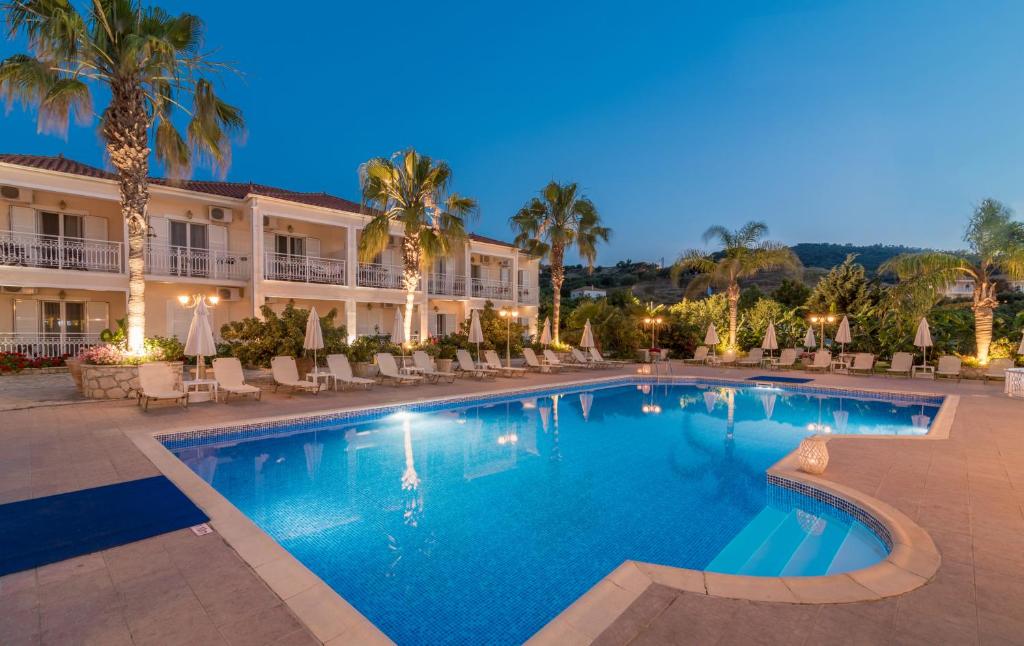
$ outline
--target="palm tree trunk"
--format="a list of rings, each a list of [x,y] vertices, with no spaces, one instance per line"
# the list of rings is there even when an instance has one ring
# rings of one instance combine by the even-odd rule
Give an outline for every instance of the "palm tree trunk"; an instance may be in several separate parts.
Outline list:
[[[991,344],[993,331],[993,314],[998,302],[995,296],[996,283],[983,279],[976,282],[973,298],[973,303],[972,307],[975,323],[976,352],[980,364],[984,365],[988,363],[989,348]]]
[[[734,282],[727,287],[727,297],[729,312],[729,342],[728,344],[730,349],[735,349],[737,344],[736,340],[737,336],[738,307],[738,303],[740,296],[740,288],[738,284]]]
[[[127,224],[128,238],[128,250],[127,265],[129,284],[127,307],[127,339],[129,352],[138,355],[144,353],[145,335],[145,312],[144,247],[148,228],[146,215],[149,197],[148,188],[148,159],[150,152],[148,144],[148,125],[143,92],[135,79],[112,83],[112,99],[103,116],[102,134],[106,142],[106,150],[111,163],[117,169],[121,201],[121,213]]]
[[[419,288],[421,277],[421,255],[418,236],[405,236],[402,244],[403,260],[403,286],[406,292],[405,316],[403,322],[403,332],[407,343],[411,338],[412,320],[416,294]]]
[[[553,245],[550,252],[551,268],[551,280],[553,291],[552,316],[553,329],[552,330],[552,340],[555,345],[560,343],[559,337],[560,321],[560,308],[561,290],[564,280],[564,269],[563,265],[564,255],[564,248],[560,245]]]

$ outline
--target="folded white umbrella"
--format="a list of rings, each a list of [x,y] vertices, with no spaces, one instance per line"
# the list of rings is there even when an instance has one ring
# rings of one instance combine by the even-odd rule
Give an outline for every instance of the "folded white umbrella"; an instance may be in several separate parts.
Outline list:
[[[546,317],[543,324],[542,330],[539,341],[542,345],[546,346],[551,343],[552,338],[551,329],[551,324],[550,319]]]
[[[771,420],[776,402],[778,396],[773,392],[763,392],[758,395],[762,404],[766,419]]]
[[[307,321],[303,346],[307,349],[314,351],[314,372],[318,372],[317,359],[317,355],[316,351],[324,348],[324,344],[319,315],[316,310],[315,306],[311,306]]]
[[[580,394],[579,397],[584,420],[589,420],[589,416],[593,401],[593,393],[585,392]]]
[[[484,340],[477,310],[473,310],[471,316],[471,321],[468,341],[477,345],[477,361],[480,361],[480,353],[479,344],[483,342]]]
[[[922,349],[924,357],[923,361],[926,363],[927,359],[927,348],[933,345],[932,339],[930,333],[930,329],[926,318],[922,318],[917,329],[914,341],[914,345]]]
[[[845,343],[852,343],[852,336],[848,318],[845,314],[839,326],[834,340],[842,345],[842,352],[845,352]]]
[[[778,349],[778,345],[776,331],[773,322],[770,322],[765,334],[761,348],[769,351],[769,355],[771,355],[771,351]]]
[[[718,393],[713,391],[706,391],[703,393],[703,397],[705,404],[707,413],[712,414],[716,405],[718,401],[719,397]]]
[[[704,340],[704,344],[710,347],[713,355],[715,353],[715,346],[720,343],[720,341],[714,324],[712,323],[708,328]]]
[[[803,344],[805,348],[812,349],[817,347],[816,339],[812,327],[809,327],[807,332],[804,338]]]
[[[204,299],[201,299],[195,307],[184,349],[184,355],[197,357],[197,363],[199,378],[203,378],[205,371],[204,357],[216,355],[216,348],[211,328],[208,310]]]
[[[595,344],[591,326],[589,319],[587,319],[584,328],[579,347],[588,349],[594,347]]]

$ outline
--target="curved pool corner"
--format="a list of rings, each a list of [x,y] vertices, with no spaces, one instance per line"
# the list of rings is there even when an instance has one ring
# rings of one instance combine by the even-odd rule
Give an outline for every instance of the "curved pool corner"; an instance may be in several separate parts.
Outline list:
[[[924,585],[934,577],[941,563],[940,553],[929,534],[909,517],[890,505],[851,488],[798,470],[794,451],[771,467],[767,473],[770,482],[807,494],[824,502],[852,510],[890,546],[888,556],[873,565],[848,572],[818,576],[757,576],[728,574],[659,565],[627,560],[535,634],[527,644],[562,644],[580,640],[593,641],[619,617],[652,583],[690,593],[740,600],[800,604],[827,604],[875,601],[908,593]]]

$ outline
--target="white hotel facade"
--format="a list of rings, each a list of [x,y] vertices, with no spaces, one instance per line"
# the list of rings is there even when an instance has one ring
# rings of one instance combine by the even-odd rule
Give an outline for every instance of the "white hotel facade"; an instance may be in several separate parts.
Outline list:
[[[180,305],[177,297],[199,293],[221,297],[213,312],[216,333],[224,323],[259,314],[262,304],[280,312],[290,300],[303,309],[314,304],[322,315],[333,309],[352,337],[391,330],[395,308],[405,306],[405,293],[401,285],[401,229],[395,229],[389,247],[372,262],[360,262],[357,253],[360,232],[369,220],[356,203],[323,193],[304,193],[250,183],[184,181],[173,186],[157,179],[150,185],[149,231],[146,249],[146,334],[185,338],[192,313]],[[0,154],[0,350],[16,350],[36,355],[72,354],[98,341],[99,333],[125,316],[128,282],[126,270],[126,228],[120,213],[118,186],[112,173],[61,157]],[[514,308],[533,334],[537,325],[539,260],[517,250],[513,245],[473,234],[458,253],[436,260],[426,272],[418,293],[412,329],[415,338],[447,334],[488,300],[498,307]]]

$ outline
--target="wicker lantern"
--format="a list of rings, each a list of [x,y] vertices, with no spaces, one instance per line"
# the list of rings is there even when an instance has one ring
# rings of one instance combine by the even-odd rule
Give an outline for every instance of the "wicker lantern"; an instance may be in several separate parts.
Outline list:
[[[826,438],[816,435],[804,439],[800,444],[798,450],[798,457],[800,470],[811,474],[818,475],[824,472],[829,461],[829,457]]]

